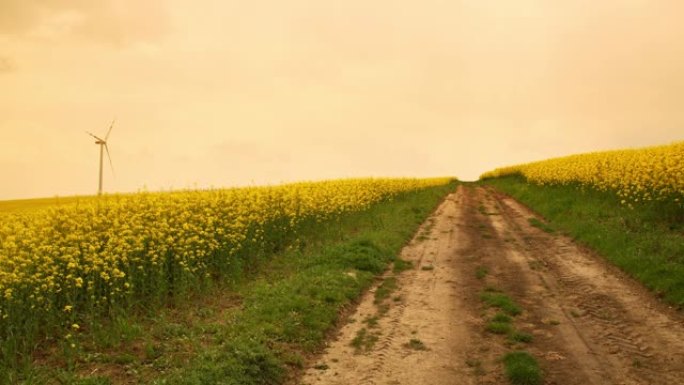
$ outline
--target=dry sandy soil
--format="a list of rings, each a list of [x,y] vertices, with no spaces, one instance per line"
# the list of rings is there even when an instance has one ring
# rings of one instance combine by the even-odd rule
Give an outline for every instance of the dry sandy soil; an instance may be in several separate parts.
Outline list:
[[[507,384],[500,358],[507,352],[522,348],[535,356],[544,371],[544,384],[684,384],[684,317],[661,303],[639,285],[596,255],[563,236],[548,234],[528,223],[535,214],[511,198],[485,188],[462,186],[445,200],[402,253],[402,259],[413,261],[413,268],[397,275],[398,288],[385,300],[377,304],[373,289],[366,294],[322,354],[311,362],[299,380],[302,384]],[[530,344],[510,343],[506,337],[487,332],[484,327],[494,311],[483,304],[479,295],[487,288],[496,288],[513,298],[525,311],[513,320],[516,329],[534,335]]]

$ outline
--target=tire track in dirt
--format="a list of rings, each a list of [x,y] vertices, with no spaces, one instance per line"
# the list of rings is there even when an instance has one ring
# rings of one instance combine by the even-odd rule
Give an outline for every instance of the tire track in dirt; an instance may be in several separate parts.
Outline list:
[[[684,384],[684,324],[682,315],[661,304],[639,285],[595,255],[562,236],[548,234],[530,225],[527,219],[537,216],[512,199],[489,189],[461,187],[447,198],[402,253],[401,258],[414,262],[414,268],[398,276],[398,291],[392,295],[400,301],[389,301],[377,322],[378,339],[371,350],[359,353],[350,345],[360,330],[368,325],[364,320],[379,314],[372,288],[362,299],[350,322],[341,328],[336,339],[315,362],[311,362],[299,384],[506,384],[500,359],[508,351],[523,349],[537,357],[545,374],[545,384],[583,385],[588,384]],[[523,314],[515,318],[515,329],[534,335],[534,341],[529,344],[515,344],[501,336],[487,333],[484,328],[489,312],[478,297],[486,287],[494,287],[508,294],[525,309]],[[405,347],[412,338],[422,341],[428,350],[416,350]],[[486,269],[489,274],[478,279],[474,273],[479,269]]]
[[[341,328],[337,340],[332,342],[321,357],[305,372],[301,384],[454,384],[454,378],[461,378],[462,385],[476,383],[468,379],[470,370],[465,363],[466,357],[461,347],[470,345],[472,323],[462,316],[466,313],[462,300],[465,288],[458,284],[460,273],[452,262],[458,246],[466,242],[454,228],[454,223],[462,213],[459,194],[450,194],[401,254],[402,259],[413,261],[414,268],[397,276],[398,288],[392,296],[401,300],[397,303],[391,301],[389,309],[379,318],[376,329],[381,335],[371,351],[357,354],[351,344],[365,324],[361,321],[378,313],[377,306],[373,304],[374,290],[369,291],[363,298],[351,322]],[[406,346],[412,339],[421,341],[428,350],[417,350]]]
[[[561,325],[568,325],[566,332],[574,334],[584,343],[586,350],[596,364],[591,370],[597,375],[588,383],[625,384],[684,384],[684,320],[682,316],[654,299],[653,295],[637,283],[590,251],[575,244],[567,237],[548,234],[530,225],[529,218],[541,218],[514,200],[491,190],[486,194],[488,203],[502,214],[498,220],[500,226],[514,233],[518,241],[516,249],[530,263],[539,260],[541,268],[538,275],[552,296],[541,306],[558,308]],[[548,371],[553,372],[552,366]]]

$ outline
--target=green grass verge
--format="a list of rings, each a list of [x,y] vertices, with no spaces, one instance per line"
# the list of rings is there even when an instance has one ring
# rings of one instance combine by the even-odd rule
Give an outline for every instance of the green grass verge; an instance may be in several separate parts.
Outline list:
[[[506,178],[490,179],[482,183],[493,186],[517,199],[545,217],[552,227],[570,235],[580,242],[594,249],[611,262],[641,282],[670,303],[680,308],[684,307],[684,209],[673,204],[650,202],[630,207],[620,203],[620,199],[614,194],[573,186],[540,186],[526,183],[521,177],[507,177]]]
[[[555,231],[552,227],[536,218],[533,217],[528,219],[529,224],[542,230],[550,234],[554,233]]]
[[[144,319],[135,319],[134,314],[122,324],[143,324],[127,339],[117,337],[116,327],[107,327],[97,332],[110,336],[109,348],[104,351],[75,352],[67,368],[46,365],[13,374],[12,381],[28,384],[41,384],[53,382],[64,384],[111,384],[111,380],[101,374],[87,377],[84,372],[93,372],[93,357],[111,368],[113,364],[120,365],[125,373],[116,381],[156,384],[278,384],[291,380],[292,372],[301,367],[305,356],[321,348],[329,331],[333,328],[342,309],[358,298],[395,259],[401,249],[447,193],[455,189],[452,184],[404,194],[374,206],[364,212],[351,214],[301,235],[301,246],[273,256],[235,286],[215,295],[236,296],[238,304],[224,313],[187,306],[202,314],[195,317],[174,316],[156,322],[152,335],[143,332],[151,329]],[[375,333],[367,332],[362,345],[370,344]],[[185,310],[183,304],[178,304],[172,311],[182,315]],[[91,335],[82,334],[79,338],[94,338],[94,330]],[[389,297],[392,283],[386,280]],[[144,354],[138,354],[139,346],[144,346]]]
[[[542,373],[536,360],[533,356],[526,352],[522,351],[507,353],[503,359],[506,376],[512,385],[538,385],[542,383]]]
[[[236,317],[234,327],[229,327],[225,341],[208,353],[204,354],[189,366],[178,371],[168,378],[167,384],[276,384],[284,380],[287,365],[283,360],[285,354],[312,352],[321,347],[328,330],[334,325],[341,307],[358,297],[373,281],[374,276],[382,272],[395,257],[418,225],[425,220],[441,199],[450,188],[437,188],[406,195],[388,203],[376,206],[356,220],[357,234],[349,240],[331,243],[325,242],[319,247],[280,259],[277,263],[294,268],[294,273],[276,282],[267,279],[256,285],[246,294],[245,311]],[[389,295],[391,283],[385,280]]]
[[[411,269],[413,268],[413,262],[411,261],[404,260],[400,258],[396,258],[394,262],[393,271],[396,274],[398,274]]]

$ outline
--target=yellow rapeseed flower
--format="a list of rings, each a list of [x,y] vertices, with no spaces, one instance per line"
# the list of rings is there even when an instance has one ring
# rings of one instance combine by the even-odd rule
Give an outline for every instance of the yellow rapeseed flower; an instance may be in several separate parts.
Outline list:
[[[58,320],[75,332],[80,326],[73,322],[75,311],[101,313],[109,309],[142,302],[154,296],[162,297],[192,289],[250,262],[254,256],[296,244],[300,231],[345,214],[365,210],[373,204],[389,200],[401,193],[449,183],[447,178],[429,179],[355,179],[315,182],[305,182],[276,186],[164,193],[145,193],[98,197],[31,213],[0,214],[0,341],[11,333],[16,336],[24,326],[20,320]]]
[[[663,201],[680,202],[684,196],[684,141],[668,145],[644,148],[589,153],[569,156],[496,169],[482,175],[480,179],[512,175],[521,175],[529,182],[541,185],[562,184],[560,185],[575,184],[588,186],[605,191],[613,191],[620,197],[622,203],[645,201]]]

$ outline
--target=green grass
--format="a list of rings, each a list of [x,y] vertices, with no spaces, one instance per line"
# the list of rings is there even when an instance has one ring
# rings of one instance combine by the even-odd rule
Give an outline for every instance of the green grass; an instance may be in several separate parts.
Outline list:
[[[218,288],[207,298],[188,298],[189,302],[179,302],[153,313],[126,314],[127,318],[118,318],[93,331],[82,330],[77,337],[79,346],[68,366],[62,358],[56,357],[42,365],[0,374],[0,383],[42,384],[54,379],[63,384],[107,384],[111,382],[100,373],[116,369],[120,377],[115,382],[126,382],[177,385],[208,384],[278,384],[288,381],[292,372],[303,366],[303,357],[321,349],[329,331],[337,322],[340,312],[369,287],[396,257],[418,227],[429,215],[444,196],[455,188],[452,184],[400,195],[391,200],[375,205],[365,212],[351,214],[301,235],[301,246],[281,252],[253,269],[240,280],[224,288]],[[372,346],[378,333],[366,331],[358,343],[363,347]],[[390,296],[392,279],[385,279],[383,286]],[[78,373],[96,373],[91,377],[81,377]]]
[[[533,356],[526,352],[522,351],[508,353],[504,356],[503,361],[505,368],[505,374],[510,383],[514,385],[537,385],[542,384],[542,373],[536,360]]]
[[[538,228],[545,232],[551,234],[555,232],[555,230],[547,224],[534,217],[530,217],[532,218],[528,218],[528,223],[533,226]]]
[[[409,270],[413,268],[413,262],[401,259],[402,258],[396,258],[394,262],[393,271],[396,274]]]
[[[499,312],[493,316],[485,326],[485,330],[494,334],[498,334],[507,335],[510,342],[521,342],[528,343],[532,341],[533,339],[532,335],[515,330],[512,324],[513,318],[507,314]]]
[[[521,307],[514,302],[510,297],[505,294],[495,292],[485,291],[480,294],[480,299],[484,302],[489,306],[501,309],[502,310],[510,315],[514,316],[518,315],[522,313]]]
[[[404,347],[414,350],[424,351],[429,349],[427,347],[421,340],[413,338],[408,343],[404,344]]]
[[[485,328],[487,331],[496,334],[512,334],[514,331],[513,327],[511,324],[513,319],[508,315],[500,312],[495,314],[486,325]]]
[[[494,317],[492,317],[491,321],[496,322],[504,323],[508,323],[512,322],[512,318],[508,315],[503,313],[498,312]]]
[[[513,328],[510,323],[506,322],[499,322],[489,321],[485,327],[485,329],[489,332],[496,334],[509,334],[513,332]]]
[[[579,188],[575,186],[540,186],[526,183],[523,179],[516,177],[490,179],[483,183],[493,186],[517,199],[542,215],[552,227],[572,236],[578,241],[594,249],[608,260],[641,282],[650,289],[670,303],[680,308],[684,308],[684,208],[671,204],[650,202],[639,204],[635,204],[633,208],[620,203],[620,198],[609,192],[602,192],[587,188]]]

